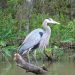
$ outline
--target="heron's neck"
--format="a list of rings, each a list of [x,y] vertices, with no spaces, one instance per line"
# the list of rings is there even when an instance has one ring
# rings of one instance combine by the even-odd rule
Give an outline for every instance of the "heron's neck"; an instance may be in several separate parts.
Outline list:
[[[51,33],[51,29],[47,24],[47,22],[43,22],[43,28],[46,32],[47,33]]]

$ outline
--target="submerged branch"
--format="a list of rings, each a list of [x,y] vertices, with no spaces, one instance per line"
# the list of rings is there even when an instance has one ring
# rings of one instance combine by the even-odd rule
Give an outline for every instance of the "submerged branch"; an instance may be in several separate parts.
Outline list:
[[[15,60],[18,66],[24,69],[28,72],[31,72],[37,74],[47,74],[47,71],[42,68],[39,67],[35,65],[31,64],[27,62],[17,53],[14,55],[14,60]]]

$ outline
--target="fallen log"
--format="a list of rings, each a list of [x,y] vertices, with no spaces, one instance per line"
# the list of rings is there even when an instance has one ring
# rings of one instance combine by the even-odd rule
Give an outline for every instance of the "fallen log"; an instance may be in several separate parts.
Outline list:
[[[31,64],[27,62],[17,53],[15,54],[14,55],[14,59],[19,67],[23,68],[24,69],[28,72],[31,72],[37,74],[46,74],[47,75],[47,71],[42,68],[39,67],[35,65]]]

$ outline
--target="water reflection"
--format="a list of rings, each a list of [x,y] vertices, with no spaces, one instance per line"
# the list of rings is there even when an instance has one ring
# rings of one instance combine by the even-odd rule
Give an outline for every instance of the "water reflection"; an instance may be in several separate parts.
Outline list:
[[[58,62],[51,64],[49,68],[48,67],[49,72],[48,70],[48,75],[75,75],[75,64],[72,62]],[[11,65],[7,63],[0,63],[0,75],[36,75],[32,73],[26,73],[25,70],[20,68],[21,67],[16,66],[15,62],[14,64],[13,62]]]

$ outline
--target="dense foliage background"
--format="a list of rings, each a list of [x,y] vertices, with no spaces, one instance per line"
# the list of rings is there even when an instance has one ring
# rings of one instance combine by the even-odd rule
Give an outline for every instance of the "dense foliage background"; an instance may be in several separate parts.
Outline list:
[[[19,46],[22,42],[27,34],[34,29],[40,27],[42,27],[42,23],[45,18],[49,18],[50,17],[57,21],[61,23],[60,25],[50,26],[52,30],[52,34],[50,40],[50,45],[56,44],[58,47],[60,44],[60,42],[69,42],[74,43],[75,41],[75,23],[74,14],[75,16],[74,7],[74,0],[0,0],[0,51],[4,53],[7,57],[10,57],[13,52],[17,50]]]

